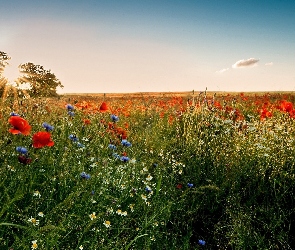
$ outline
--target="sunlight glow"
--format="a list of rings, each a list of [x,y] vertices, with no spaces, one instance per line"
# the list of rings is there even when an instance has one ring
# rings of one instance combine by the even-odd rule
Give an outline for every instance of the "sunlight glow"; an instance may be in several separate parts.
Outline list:
[[[7,65],[3,73],[4,78],[6,78],[9,84],[13,85],[16,81],[19,76],[19,70],[18,68],[11,65]]]

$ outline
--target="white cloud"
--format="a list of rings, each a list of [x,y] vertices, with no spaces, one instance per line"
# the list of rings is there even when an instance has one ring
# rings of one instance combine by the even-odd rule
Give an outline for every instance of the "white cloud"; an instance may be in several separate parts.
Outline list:
[[[259,60],[260,59],[250,58],[246,60],[243,60],[245,59],[237,61],[236,63],[232,65],[232,68],[238,68],[251,67],[257,65],[257,63]]]
[[[223,73],[229,70],[229,68],[226,68],[222,69],[218,71],[215,72],[217,73]]]
[[[268,62],[270,63],[266,63],[265,66],[273,66],[273,62]]]

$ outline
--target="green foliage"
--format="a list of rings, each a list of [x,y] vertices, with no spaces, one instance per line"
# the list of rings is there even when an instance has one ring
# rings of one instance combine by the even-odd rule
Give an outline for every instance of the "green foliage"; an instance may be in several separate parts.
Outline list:
[[[244,117],[239,120],[237,115],[225,108],[217,108],[199,99],[196,106],[179,106],[175,100],[133,100],[133,106],[125,100],[112,100],[112,111],[118,114],[120,119],[116,124],[110,120],[110,113],[93,111],[87,108],[78,108],[79,101],[75,102],[75,116],[70,116],[64,106],[69,100],[61,99],[38,98],[18,100],[20,104],[17,110],[12,110],[11,105],[5,102],[1,110],[0,144],[1,153],[0,158],[0,246],[4,249],[30,249],[33,241],[37,240],[38,249],[77,249],[81,246],[86,249],[295,249],[295,239],[293,234],[295,219],[294,213],[295,145],[295,120],[282,111],[273,112],[273,117],[261,120],[254,107],[241,102],[233,104],[240,109]],[[31,135],[44,129],[41,123],[46,122],[55,127],[51,133],[54,147],[32,148],[32,136],[14,135],[8,132],[10,125],[7,121],[11,111],[15,111],[32,125]],[[124,147],[114,128],[128,126],[128,140],[132,143],[131,147]],[[16,147],[28,148],[28,157],[32,159],[30,164],[19,163]],[[125,163],[119,159],[126,154],[131,160]],[[89,179],[81,177],[82,171],[91,175]],[[70,140],[70,135],[76,135],[77,141]],[[84,124],[83,119],[89,119],[91,124]],[[111,142],[117,149],[107,147]],[[207,241],[204,247],[199,240]]]

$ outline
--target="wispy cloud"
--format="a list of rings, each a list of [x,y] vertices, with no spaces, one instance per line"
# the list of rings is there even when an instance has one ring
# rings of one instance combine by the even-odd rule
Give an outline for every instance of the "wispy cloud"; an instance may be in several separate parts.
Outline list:
[[[268,62],[270,63],[265,63],[265,66],[273,66],[273,62]]]
[[[226,68],[222,69],[218,71],[215,72],[217,73],[223,73],[229,70],[229,68]]]
[[[232,65],[232,68],[238,68],[251,67],[256,65],[259,60],[260,59],[251,58],[244,60],[245,59],[237,61],[236,63]]]

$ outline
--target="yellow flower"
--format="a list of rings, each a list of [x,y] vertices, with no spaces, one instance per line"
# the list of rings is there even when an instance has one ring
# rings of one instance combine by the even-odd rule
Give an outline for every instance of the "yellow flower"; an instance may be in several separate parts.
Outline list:
[[[109,221],[105,221],[103,224],[108,228],[111,226],[111,222]]]
[[[96,213],[94,211],[93,213],[89,215],[89,216],[91,220],[96,219]]]
[[[33,249],[37,249],[38,245],[37,244],[37,240],[33,240],[35,241],[32,241],[32,245],[31,248]]]
[[[35,192],[34,190],[33,196],[35,196],[39,198],[41,197],[41,195],[39,191],[37,189]]]
[[[27,221],[31,222],[35,227],[35,225],[39,225],[39,220],[36,220],[36,219],[32,217]]]
[[[39,212],[38,215],[38,216],[43,217],[44,217],[44,213],[43,212]]]
[[[115,212],[119,215],[123,214],[121,213],[123,212],[119,209]]]

